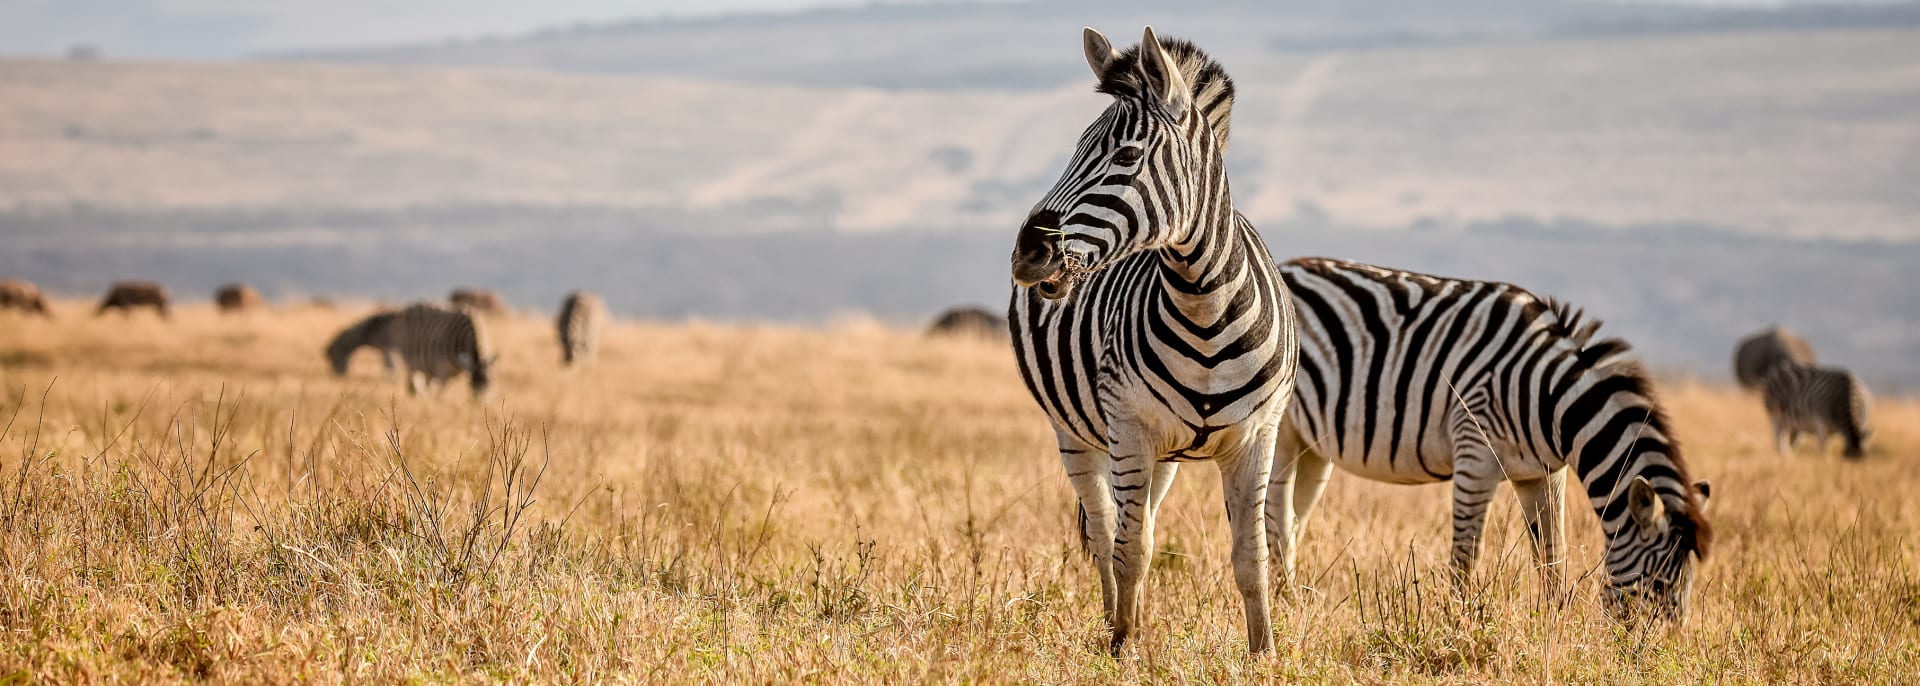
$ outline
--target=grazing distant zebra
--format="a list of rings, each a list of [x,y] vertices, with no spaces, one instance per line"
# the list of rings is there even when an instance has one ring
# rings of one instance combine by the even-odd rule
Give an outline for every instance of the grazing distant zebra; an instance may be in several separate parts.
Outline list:
[[[1143,582],[1150,563],[1158,505],[1174,479],[1178,461],[1214,460],[1220,469],[1231,528],[1234,577],[1242,598],[1251,652],[1271,650],[1267,557],[1262,512],[1276,431],[1291,393],[1298,348],[1290,299],[1266,247],[1252,226],[1232,206],[1223,159],[1235,89],[1221,66],[1184,40],[1159,41],[1149,27],[1140,45],[1121,53],[1092,28],[1085,31],[1086,58],[1112,104],[1087,128],[1057,185],[1034,207],[1018,234],[1012,261],[1011,325],[1015,356],[1027,387],[1055,427],[1062,461],[1086,514],[1081,532],[1099,572],[1116,654],[1139,625]]]
[[[1760,390],[1767,375],[1775,366],[1783,362],[1791,362],[1803,365],[1817,365],[1817,357],[1812,347],[1801,337],[1777,325],[1773,325],[1742,338],[1736,346],[1733,361],[1735,378],[1739,385],[1750,390]]]
[[[16,279],[0,280],[0,310],[14,309],[51,318],[51,312],[45,296],[37,286],[28,281]]]
[[[1843,439],[1844,457],[1864,458],[1864,446],[1871,433],[1870,422],[1871,398],[1864,384],[1847,370],[1786,362],[1774,366],[1764,379],[1762,386],[1765,406],[1774,427],[1777,449],[1782,454],[1787,454],[1802,432],[1814,433],[1816,453],[1824,453],[1828,435],[1837,434]]]
[[[485,315],[498,315],[507,313],[507,308],[502,298],[497,292],[485,289],[467,288],[456,288],[449,294],[449,302],[456,307],[470,310]]]
[[[170,317],[168,293],[164,287],[151,282],[128,281],[114,283],[96,311],[96,316],[103,314],[112,309],[119,309],[125,314],[139,307],[150,307],[156,310],[163,319]]]
[[[955,307],[944,312],[930,325],[927,332],[928,336],[967,337],[1003,341],[1008,338],[1008,323],[1006,317],[981,307]]]
[[[477,397],[484,396],[490,384],[490,367],[496,359],[488,338],[478,319],[467,312],[425,303],[416,303],[399,311],[387,328],[388,340],[406,366],[409,392],[416,395],[431,387],[438,387],[459,373],[469,373],[471,391]]]
[[[1500,481],[1512,481],[1548,582],[1560,588],[1565,557],[1564,514],[1566,470],[1570,467],[1597,512],[1607,539],[1608,606],[1619,613],[1638,608],[1666,618],[1684,615],[1696,558],[1706,556],[1712,535],[1705,513],[1708,483],[1693,483],[1650,379],[1638,364],[1622,358],[1629,345],[1617,339],[1591,341],[1599,321],[1582,322],[1581,312],[1506,283],[1458,280],[1335,260],[1313,258],[1288,261],[1280,267],[1299,309],[1302,350],[1296,392],[1278,447],[1268,505],[1269,535],[1284,571],[1292,569],[1296,541],[1334,466],[1376,481],[1411,484],[1453,481],[1453,563],[1462,582],[1476,560],[1488,505]]]
[[[347,374],[351,357],[361,347],[372,347],[381,353],[385,369],[389,375],[394,373],[399,363],[399,351],[391,332],[393,323],[398,318],[398,311],[383,311],[370,316],[345,329],[330,341],[326,349],[326,355],[335,374],[342,377]]]
[[[567,365],[591,363],[596,357],[603,329],[609,316],[603,298],[586,291],[573,291],[564,300],[556,323],[563,354],[563,362]]]
[[[215,298],[218,308],[224,313],[237,313],[264,307],[264,300],[256,290],[249,286],[242,284],[234,283],[221,286],[216,292]]]

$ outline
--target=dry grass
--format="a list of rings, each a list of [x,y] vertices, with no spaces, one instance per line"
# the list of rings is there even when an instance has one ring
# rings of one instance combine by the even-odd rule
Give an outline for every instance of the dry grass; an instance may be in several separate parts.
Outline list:
[[[1667,399],[1700,474],[1714,479],[1719,548],[1705,567],[1691,623],[1679,630],[1618,628],[1603,618],[1590,577],[1561,605],[1537,594],[1510,495],[1499,499],[1476,592],[1456,603],[1443,590],[1447,491],[1335,479],[1302,556],[1311,588],[1278,606],[1276,656],[1246,658],[1212,467],[1189,466],[1166,511],[1145,636],[1123,660],[1105,657],[1096,581],[1073,544],[1068,491],[1045,429],[1001,348],[846,322],[823,331],[706,325],[613,327],[599,367],[564,374],[544,320],[507,320],[495,327],[504,358],[494,401],[478,405],[459,392],[413,400],[380,378],[370,355],[344,381],[327,375],[318,349],[354,313],[312,310],[223,319],[206,307],[184,307],[173,321],[87,317],[71,302],[52,323],[0,314],[0,628],[0,682],[177,681],[976,681],[981,682],[1188,681],[1891,682],[1920,670],[1920,579],[1914,554],[1920,403],[1882,398],[1878,443],[1866,463],[1771,453],[1758,403],[1724,389],[1668,382]],[[1592,569],[1599,539],[1590,513],[1572,515],[1576,564]]]

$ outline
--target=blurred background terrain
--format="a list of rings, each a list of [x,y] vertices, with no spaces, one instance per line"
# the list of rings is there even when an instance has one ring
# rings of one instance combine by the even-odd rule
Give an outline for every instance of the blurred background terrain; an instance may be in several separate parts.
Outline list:
[[[571,288],[596,289],[625,316],[814,322],[853,312],[916,324],[951,303],[1003,303],[1012,230],[1058,174],[1081,129],[1105,104],[1086,76],[1077,30],[1090,24],[1129,44],[1143,23],[1196,42],[1222,60],[1240,86],[1229,159],[1236,201],[1280,256],[1329,255],[1463,277],[1509,280],[1583,305],[1660,369],[1722,379],[1734,338],[1773,321],[1801,330],[1829,358],[1888,390],[1920,388],[1920,290],[1910,283],[1920,258],[1920,4],[1687,4],[1489,0],[907,3],[828,6],[794,1],[611,3],[416,2],[395,10],[365,2],[285,2],[267,8],[226,0],[25,1],[0,11],[0,270],[63,294],[93,295],[117,278],[154,278],[193,298],[236,279],[281,299],[311,295],[407,300],[466,283],[499,288],[516,306],[550,308]]]

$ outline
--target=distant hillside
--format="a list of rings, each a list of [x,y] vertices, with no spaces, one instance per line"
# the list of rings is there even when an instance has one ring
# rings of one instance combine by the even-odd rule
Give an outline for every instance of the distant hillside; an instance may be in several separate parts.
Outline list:
[[[1079,131],[1105,103],[1084,82],[1041,91],[906,91],[584,76],[501,70],[407,69],[296,64],[160,65],[0,61],[0,207],[384,208],[473,204],[649,208],[723,231],[889,231],[931,226],[1006,226],[1052,182]],[[1369,226],[1453,225],[1511,217],[1570,218],[1606,225],[1688,222],[1777,235],[1918,239],[1920,155],[1920,31],[1762,32],[1519,41],[1313,55],[1269,52],[1226,63],[1241,88],[1230,162],[1240,207],[1258,221],[1298,217]],[[1052,64],[1084,72],[1077,35],[1046,41]]]

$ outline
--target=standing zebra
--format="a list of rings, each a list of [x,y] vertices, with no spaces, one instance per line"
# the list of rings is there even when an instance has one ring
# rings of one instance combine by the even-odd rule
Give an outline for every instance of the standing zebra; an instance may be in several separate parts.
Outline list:
[[[1869,423],[1871,399],[1865,386],[1857,377],[1844,369],[1785,362],[1773,367],[1763,380],[1762,387],[1765,406],[1775,430],[1776,446],[1781,455],[1787,454],[1802,432],[1814,432],[1816,453],[1824,453],[1828,434],[1840,434],[1844,443],[1844,456],[1857,459],[1864,457],[1864,444],[1871,434]]]
[[[1214,460],[1220,469],[1231,527],[1234,576],[1244,607],[1250,651],[1271,650],[1263,508],[1276,431],[1290,396],[1298,351],[1291,300],[1266,247],[1252,226],[1232,207],[1223,160],[1235,87],[1221,66],[1187,41],[1160,41],[1148,27],[1140,44],[1121,53],[1092,28],[1084,31],[1086,59],[1112,104],[1088,127],[1057,185],[1034,207],[1018,234],[1012,261],[1013,290],[1009,316],[1015,355],[1024,381],[1056,431],[1062,462],[1086,514],[1082,531],[1099,574],[1115,654],[1137,628],[1158,509],[1181,461]]]
[[[1783,362],[1791,362],[1803,365],[1817,365],[1817,357],[1811,345],[1798,335],[1777,325],[1773,325],[1744,337],[1737,343],[1733,360],[1735,379],[1741,387],[1751,390],[1760,390],[1769,372],[1777,365]]]
[[[484,396],[490,384],[490,367],[495,359],[488,337],[475,316],[467,312],[426,303],[417,303],[399,311],[387,329],[389,341],[407,367],[408,388],[411,394],[417,395],[431,386],[437,387],[461,372],[469,373],[471,390],[476,397]]]
[[[1464,581],[1476,560],[1488,505],[1500,481],[1512,481],[1548,583],[1561,588],[1565,555],[1563,515],[1567,467],[1577,476],[1607,535],[1608,604],[1618,615],[1638,606],[1666,618],[1684,615],[1696,558],[1706,556],[1712,533],[1704,514],[1709,491],[1707,482],[1693,483],[1649,378],[1638,364],[1622,358],[1629,345],[1617,339],[1591,341],[1601,323],[1583,320],[1580,311],[1509,284],[1451,279],[1314,257],[1289,261],[1280,267],[1300,311],[1301,347],[1297,392],[1278,446],[1268,505],[1269,538],[1285,572],[1292,571],[1296,543],[1334,465],[1372,480],[1406,484],[1453,481],[1453,560],[1457,580]]]
[[[386,372],[391,375],[398,366],[399,352],[391,333],[393,323],[398,315],[396,311],[387,311],[374,314],[347,328],[330,341],[326,349],[326,355],[336,376],[346,376],[351,356],[362,347],[373,347],[381,353]]]
[[[563,353],[563,362],[568,366],[593,362],[597,354],[602,330],[608,317],[607,308],[602,298],[590,292],[576,290],[569,294],[563,302],[557,321],[558,334]]]

